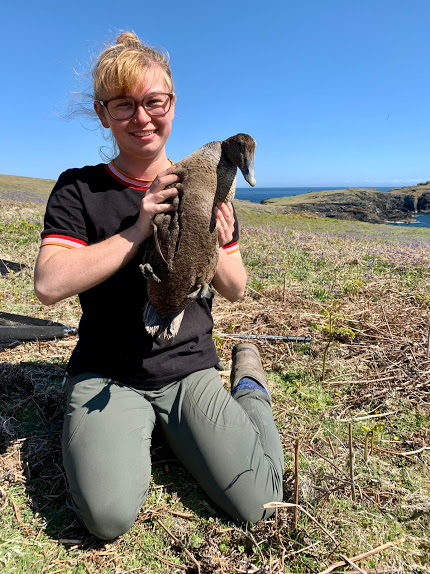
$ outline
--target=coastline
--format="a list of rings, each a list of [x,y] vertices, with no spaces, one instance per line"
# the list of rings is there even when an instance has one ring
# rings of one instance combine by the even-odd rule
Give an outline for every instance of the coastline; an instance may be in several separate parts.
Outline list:
[[[349,219],[381,224],[426,228],[430,228],[430,212],[428,202],[430,194],[430,184],[428,182],[402,188],[385,187],[357,188],[334,187],[329,189],[325,187],[286,187],[240,188],[236,189],[235,199],[241,201],[247,201],[256,205],[270,205],[279,209],[281,213],[297,213],[301,212],[310,213],[323,217],[332,217],[336,219]]]

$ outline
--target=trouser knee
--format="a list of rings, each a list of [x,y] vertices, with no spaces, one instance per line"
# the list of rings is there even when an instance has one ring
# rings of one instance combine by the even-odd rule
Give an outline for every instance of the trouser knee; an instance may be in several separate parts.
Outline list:
[[[136,519],[137,511],[133,510],[129,511],[123,508],[114,507],[110,504],[96,509],[92,511],[90,510],[84,513],[78,512],[80,518],[89,532],[100,539],[107,540],[115,539],[128,531],[133,525]]]

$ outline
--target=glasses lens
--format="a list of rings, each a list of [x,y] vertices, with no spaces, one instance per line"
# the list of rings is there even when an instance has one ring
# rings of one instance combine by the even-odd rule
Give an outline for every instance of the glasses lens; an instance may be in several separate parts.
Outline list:
[[[169,111],[171,103],[171,99],[170,94],[160,93],[155,93],[157,94],[152,94],[145,98],[144,97],[143,103],[144,107],[148,114],[154,116],[161,115],[165,115]]]
[[[108,102],[107,107],[109,114],[115,119],[122,120],[129,119],[135,114],[136,104],[134,100],[130,98],[118,98]]]

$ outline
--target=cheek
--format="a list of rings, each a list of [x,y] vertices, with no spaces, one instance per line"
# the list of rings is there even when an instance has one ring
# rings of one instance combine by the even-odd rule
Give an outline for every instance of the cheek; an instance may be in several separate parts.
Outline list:
[[[172,123],[169,119],[169,121],[163,122],[161,126],[161,123],[159,126],[160,130],[166,138],[170,135],[172,127]]]

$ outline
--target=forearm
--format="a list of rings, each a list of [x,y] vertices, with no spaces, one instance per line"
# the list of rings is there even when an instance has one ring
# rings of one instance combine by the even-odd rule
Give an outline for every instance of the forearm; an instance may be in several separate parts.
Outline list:
[[[216,272],[212,282],[213,286],[220,294],[230,301],[233,302],[243,298],[245,291],[247,276],[239,251],[229,255],[222,247],[219,251],[219,260]]]
[[[42,247],[35,267],[35,293],[42,303],[50,305],[66,298],[80,293],[106,280],[132,259],[138,252],[138,246],[145,238],[137,227],[133,226],[128,229],[102,242],[82,248],[70,249],[52,246]]]

